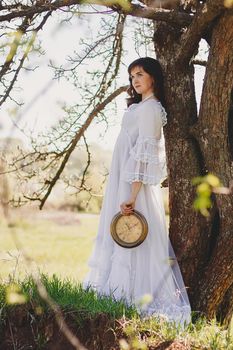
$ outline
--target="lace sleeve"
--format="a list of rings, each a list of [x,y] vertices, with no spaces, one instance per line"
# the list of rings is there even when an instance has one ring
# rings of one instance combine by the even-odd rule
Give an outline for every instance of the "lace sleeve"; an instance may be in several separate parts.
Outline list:
[[[151,104],[144,109],[145,114],[140,115],[139,126],[139,135],[135,144],[130,151],[129,158],[126,164],[124,174],[124,180],[130,183],[137,181],[140,181],[144,184],[157,185],[167,176],[166,159],[164,135],[162,127],[166,124],[166,113],[163,107],[157,102],[155,106]]]
[[[162,180],[166,178],[167,173],[166,164],[166,160],[164,143],[164,139],[163,137],[159,140],[149,137],[139,137],[134,147],[131,149],[129,158],[126,167],[124,180],[130,183],[137,181],[141,181],[145,184],[156,185]]]

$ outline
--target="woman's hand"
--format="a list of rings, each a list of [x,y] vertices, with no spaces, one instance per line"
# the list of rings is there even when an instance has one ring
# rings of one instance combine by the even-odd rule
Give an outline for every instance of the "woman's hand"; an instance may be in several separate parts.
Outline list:
[[[135,204],[136,198],[130,198],[129,200],[125,201],[120,205],[121,213],[124,215],[130,215],[133,211],[135,207]]]
[[[142,185],[142,182],[138,181],[136,181],[132,183],[131,194],[131,196],[129,200],[125,201],[120,205],[121,213],[124,215],[130,215],[133,211],[135,207],[135,205],[136,199]]]

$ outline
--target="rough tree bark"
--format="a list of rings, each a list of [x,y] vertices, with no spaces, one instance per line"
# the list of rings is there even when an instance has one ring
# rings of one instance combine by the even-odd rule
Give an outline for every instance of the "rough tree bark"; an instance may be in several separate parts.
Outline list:
[[[165,129],[169,177],[170,227],[170,235],[183,275],[189,294],[193,309],[205,313],[208,317],[212,317],[217,313],[218,318],[229,321],[233,311],[230,302],[233,298],[233,241],[232,236],[233,232],[232,213],[233,195],[216,195],[213,199],[213,207],[208,218],[203,217],[193,210],[192,206],[195,196],[195,190],[191,183],[193,177],[211,172],[219,176],[225,186],[229,186],[229,182],[233,177],[232,158],[233,160],[231,133],[228,127],[233,124],[228,120],[233,115],[229,113],[233,83],[233,16],[224,14],[211,25],[211,45],[203,89],[199,117],[197,111],[194,87],[194,67],[190,60],[180,60],[181,56],[177,56],[180,46],[181,32],[166,24],[161,23],[155,26],[154,44],[157,55],[163,66],[165,77],[165,83],[168,117],[168,124]]]
[[[228,186],[233,177],[233,155],[231,151],[229,139],[229,125],[228,121],[231,102],[231,95],[233,87],[233,16],[226,14],[219,19],[213,30],[211,45],[201,101],[199,119],[193,133],[198,141],[207,167],[208,171],[215,173],[221,180],[224,186]],[[233,225],[232,220],[233,198],[233,194],[229,195],[216,195],[215,201],[216,205],[216,214],[214,219],[210,245],[201,279],[199,279],[195,296],[193,301],[196,308],[203,310],[211,317],[213,317],[218,307],[220,316],[226,317],[228,315],[221,315],[221,303],[225,304],[224,297],[232,299],[232,287],[230,292],[230,288],[233,284]],[[200,238],[204,240],[206,236]]]

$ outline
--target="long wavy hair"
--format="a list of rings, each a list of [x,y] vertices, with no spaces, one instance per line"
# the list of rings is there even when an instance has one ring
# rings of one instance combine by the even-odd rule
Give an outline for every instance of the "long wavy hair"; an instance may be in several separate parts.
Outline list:
[[[128,70],[130,86],[127,91],[130,97],[128,98],[127,99],[127,104],[128,108],[131,104],[135,103],[139,103],[142,99],[142,95],[137,93],[135,89],[133,88],[131,76],[131,72],[134,67],[142,67],[144,71],[148,73],[152,78],[154,78],[155,83],[154,86],[154,94],[156,98],[160,101],[164,108],[166,108],[166,103],[164,93],[164,82],[162,68],[158,60],[155,59],[150,57],[144,57],[137,59],[130,64],[128,68]]]

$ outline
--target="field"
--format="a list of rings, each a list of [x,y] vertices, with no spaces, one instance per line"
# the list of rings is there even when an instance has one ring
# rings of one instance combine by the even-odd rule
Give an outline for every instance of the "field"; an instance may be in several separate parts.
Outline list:
[[[28,212],[21,210],[12,214],[9,228],[4,218],[0,222],[0,261],[1,259],[0,271],[1,279],[6,280],[9,274],[21,279],[30,273],[32,269],[39,269],[39,271],[50,275],[55,274],[59,277],[73,279],[76,281],[81,281],[88,270],[87,262],[93,246],[93,240],[96,234],[99,220],[99,215],[56,211],[34,211]],[[22,257],[21,247],[34,262],[31,267]],[[18,248],[15,242],[18,240]]]
[[[30,211],[22,209],[11,212],[10,224],[7,224],[5,218],[0,219],[0,273],[1,279],[7,279],[9,274],[21,279],[30,273],[32,268],[49,275],[55,274],[59,277],[73,279],[78,282],[82,281],[88,270],[87,262],[92,250],[95,237],[97,233],[99,219],[99,215],[93,214],[78,213],[67,211],[40,211],[35,209]],[[23,259],[22,248],[33,261],[33,266],[29,266],[27,262]]]

